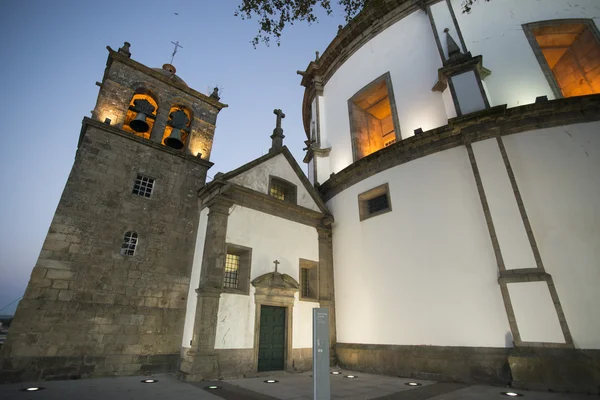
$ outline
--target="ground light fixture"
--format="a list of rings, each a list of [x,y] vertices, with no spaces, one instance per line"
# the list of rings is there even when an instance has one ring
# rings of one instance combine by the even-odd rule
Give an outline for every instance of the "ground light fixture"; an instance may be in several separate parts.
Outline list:
[[[519,393],[513,392],[501,392],[500,394],[504,396],[511,397],[524,397],[524,395]]]
[[[358,377],[355,375],[346,375],[345,377],[350,379],[354,379]]]
[[[156,383],[159,381],[155,379],[146,379],[141,381],[143,383]]]
[[[334,375],[340,375],[343,373],[340,371],[332,371],[331,374]]]
[[[408,382],[406,383],[405,384],[405,385],[410,386],[422,386],[422,384],[417,382]]]
[[[21,391],[30,392],[34,392],[43,390],[46,388],[42,387],[26,387],[28,388],[23,388],[19,390]]]
[[[215,385],[208,385],[210,386],[206,386],[205,389],[212,390],[220,389],[222,387]]]
[[[272,384],[273,383],[278,383],[278,381],[273,379],[267,379],[269,380],[265,380],[264,383]]]

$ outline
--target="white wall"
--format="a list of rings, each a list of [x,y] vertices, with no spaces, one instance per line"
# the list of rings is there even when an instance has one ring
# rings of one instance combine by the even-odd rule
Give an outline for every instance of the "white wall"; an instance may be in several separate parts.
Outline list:
[[[353,162],[347,101],[357,92],[375,79],[389,71],[398,112],[401,136],[405,138],[412,136],[414,130],[420,127],[426,130],[445,125],[447,120],[444,104],[440,94],[431,90],[437,79],[437,71],[441,66],[441,62],[429,20],[422,10],[410,15],[383,31],[353,54],[334,74],[324,86],[323,111],[321,118],[325,117],[324,125],[327,144],[333,147],[329,157],[331,172],[338,172]]]
[[[545,268],[552,276],[575,343],[580,348],[600,349],[600,289],[600,263],[600,178],[600,121],[541,130],[507,136],[503,139],[532,226]]]
[[[297,204],[303,207],[318,211],[320,210],[311,196],[304,186],[302,182],[283,154],[280,154],[230,179],[231,182],[247,187],[262,193],[268,194],[269,180],[269,174],[286,180],[297,186]]]
[[[546,282],[522,282],[518,283],[511,283],[507,285],[517,324],[522,341],[533,342],[566,343],[565,341],[554,305]]]
[[[471,14],[462,14],[461,9],[462,0],[452,0],[453,7],[468,50],[474,55],[483,55],[483,66],[489,69],[493,72],[485,81],[495,105],[506,104],[510,107],[533,103],[537,96],[547,95],[552,100],[554,96],[529,43],[522,29],[522,24],[554,19],[573,18],[595,18],[596,24],[600,24],[600,3],[596,0],[494,0],[490,2],[480,2],[474,6]]]
[[[328,205],[334,216],[333,237],[337,330],[338,342],[409,345],[474,346],[504,347],[509,326],[497,278],[497,267],[482,209],[466,149],[461,147],[431,155],[384,171],[347,189],[329,201]],[[394,211],[359,222],[357,195],[387,181]]]
[[[536,268],[536,263],[523,221],[517,204],[515,195],[496,139],[494,138],[472,144],[475,157],[482,181],[497,237],[506,269]]]
[[[230,208],[226,240],[230,243],[252,248],[251,273],[251,280],[266,273],[274,271],[274,260],[280,261],[278,271],[289,275],[295,279],[299,280],[299,259],[318,261],[318,235],[315,228],[286,220],[236,205]],[[250,296],[226,294],[222,294],[219,309],[215,348],[253,348],[254,338],[254,290],[252,286]],[[294,348],[309,347],[312,339],[312,321],[311,310],[319,303],[299,301],[297,295],[294,306],[292,344]]]
[[[182,342],[182,347],[190,348],[190,342],[193,338],[193,332],[196,308],[197,304],[197,293],[194,291],[199,287],[201,268],[207,225],[208,208],[201,210],[197,237],[196,240],[192,270],[188,295]]]

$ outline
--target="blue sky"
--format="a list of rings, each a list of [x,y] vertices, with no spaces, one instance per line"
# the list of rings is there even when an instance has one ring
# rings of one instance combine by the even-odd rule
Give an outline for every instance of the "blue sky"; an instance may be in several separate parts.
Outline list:
[[[173,48],[171,41],[179,41],[182,46],[174,60],[178,75],[192,88],[208,94],[216,84],[222,88],[221,101],[230,105],[219,114],[211,159],[216,165],[208,172],[211,177],[218,172],[226,172],[264,154],[270,146],[270,136],[275,125],[274,108],[280,108],[287,114],[283,124],[286,144],[302,166],[304,132],[301,117],[302,88],[296,70],[304,70],[317,51],[323,52],[343,22],[341,12],[329,17],[323,15],[318,25],[298,24],[285,29],[281,45],[254,49],[250,43],[258,28],[257,20],[243,20],[233,15],[239,0],[155,1],[36,1],[22,0],[18,2],[3,2],[0,17],[0,52],[4,60],[0,66],[0,108],[3,112],[3,132],[0,139],[0,309],[22,295],[34,266],[73,163],[82,118],[94,108],[98,91],[95,82],[102,80],[107,57],[106,45],[116,50],[126,41],[131,43],[132,58],[150,67],[160,67],[170,59]],[[16,307],[16,303],[0,312],[11,315]]]

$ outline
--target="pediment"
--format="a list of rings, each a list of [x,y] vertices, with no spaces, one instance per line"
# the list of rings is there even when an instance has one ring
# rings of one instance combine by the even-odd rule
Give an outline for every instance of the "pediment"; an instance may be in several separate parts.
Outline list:
[[[250,283],[257,288],[270,289],[285,290],[295,292],[299,290],[300,286],[298,282],[292,277],[286,274],[282,274],[278,272],[270,272],[260,276],[256,278]]]

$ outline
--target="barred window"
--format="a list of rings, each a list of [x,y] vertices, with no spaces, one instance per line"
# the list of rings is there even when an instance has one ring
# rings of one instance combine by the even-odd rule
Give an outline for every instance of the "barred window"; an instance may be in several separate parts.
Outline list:
[[[360,194],[358,197],[359,205],[359,217],[361,221],[385,213],[392,211],[389,189],[389,185],[387,183]]]
[[[318,299],[318,262],[302,259],[300,259],[300,300],[314,301]]]
[[[121,249],[121,255],[126,256],[134,256],[138,241],[138,233],[129,231],[125,234],[123,242]]]
[[[140,175],[138,173],[133,189],[133,194],[148,198],[150,197],[153,189],[154,183],[154,179]]]
[[[225,266],[223,287],[228,288],[238,288],[238,284],[240,261],[240,256],[233,254],[227,254]]]
[[[269,189],[268,194],[271,196],[280,200],[290,202],[296,204],[296,197],[297,189],[295,185],[290,182],[284,180],[276,177],[270,176],[269,183]]]

